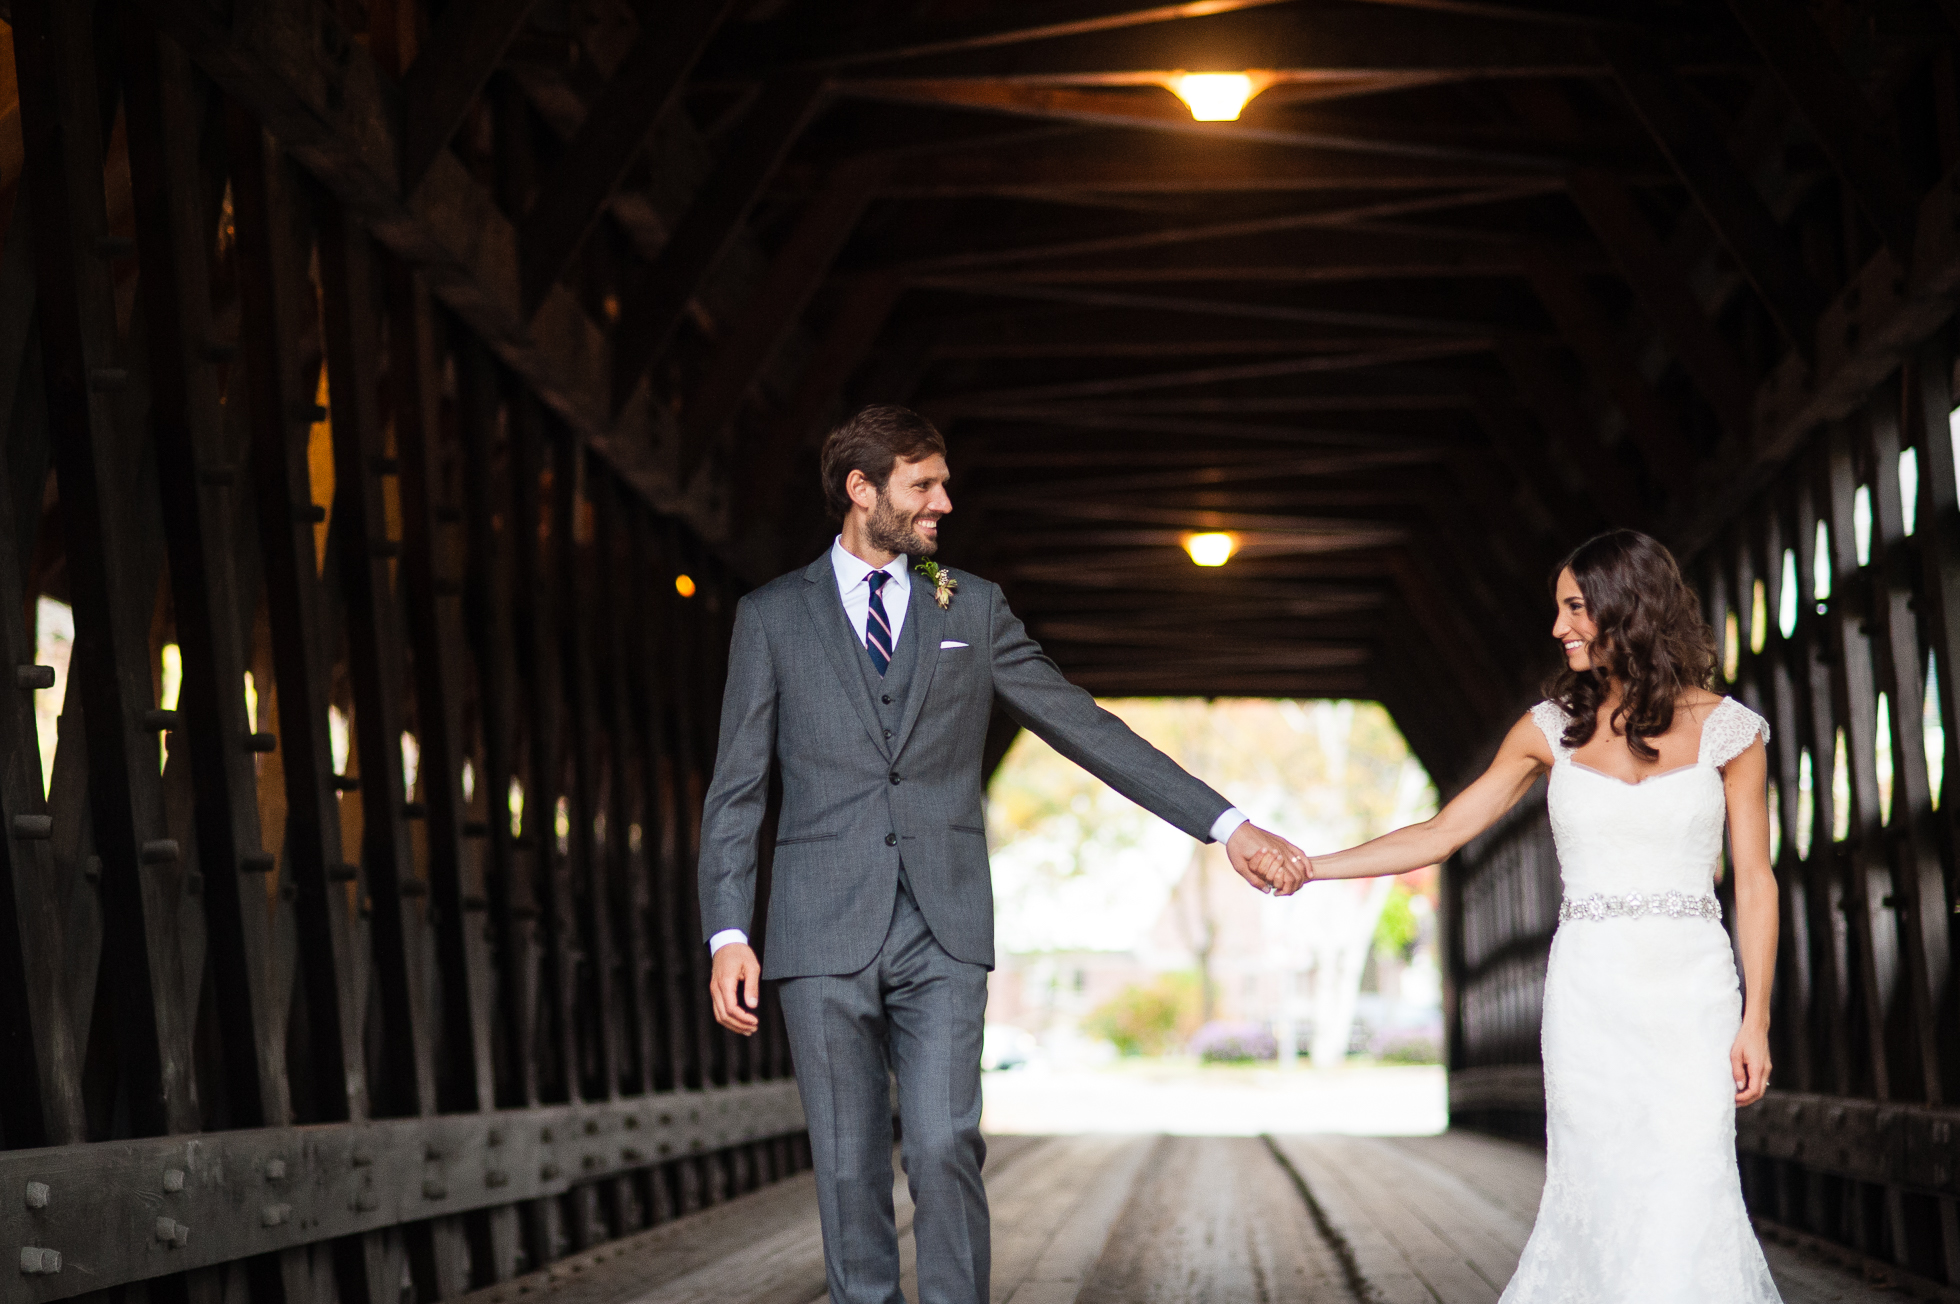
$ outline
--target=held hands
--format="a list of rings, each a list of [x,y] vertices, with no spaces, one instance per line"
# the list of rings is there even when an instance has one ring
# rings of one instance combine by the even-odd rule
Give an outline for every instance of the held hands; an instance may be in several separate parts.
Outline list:
[[[1312,877],[1310,861],[1300,850],[1284,838],[1246,822],[1235,830],[1225,845],[1234,870],[1257,890],[1283,896],[1292,895]]]
[[[746,944],[732,943],[721,948],[713,957],[710,990],[714,1016],[722,1026],[744,1036],[754,1035],[759,1026],[759,1018],[752,1012],[759,1004],[760,967],[754,950]]]
[[[1746,1020],[1733,1042],[1730,1055],[1733,1079],[1736,1089],[1734,1102],[1737,1107],[1747,1106],[1760,1100],[1768,1089],[1771,1067],[1766,1028]]]

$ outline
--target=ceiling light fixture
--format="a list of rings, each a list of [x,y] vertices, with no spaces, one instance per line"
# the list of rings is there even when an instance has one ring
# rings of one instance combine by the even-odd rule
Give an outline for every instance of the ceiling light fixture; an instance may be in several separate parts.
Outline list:
[[[1187,535],[1183,541],[1184,547],[1195,564],[1205,567],[1220,567],[1226,563],[1238,547],[1238,538],[1231,533],[1213,532]]]
[[[1237,120],[1247,102],[1271,85],[1274,79],[1270,72],[1247,72],[1234,73],[1175,73],[1164,84],[1187,104],[1195,120],[1204,122]]]

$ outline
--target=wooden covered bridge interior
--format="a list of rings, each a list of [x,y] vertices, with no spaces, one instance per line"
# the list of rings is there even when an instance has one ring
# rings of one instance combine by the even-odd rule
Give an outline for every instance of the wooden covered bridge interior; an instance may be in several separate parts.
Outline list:
[[[813,452],[827,422],[861,401],[908,402],[948,432],[956,478],[943,558],[996,580],[1066,672],[1098,694],[1378,698],[1446,793],[1472,774],[1548,669],[1548,567],[1601,526],[1649,529],[1688,563],[1724,645],[1725,686],[1769,718],[1783,937],[1774,1013],[1778,1089],[1738,1121],[1745,1189],[1792,1301],[1864,1298],[1860,1275],[1926,1298],[1960,1299],[1960,1002],[1952,966],[1960,823],[1960,502],[1950,421],[1960,293],[1960,9],[1950,0],[505,0],[11,0],[0,9],[0,644],[12,678],[0,725],[0,1299],[375,1304],[478,1297],[809,1302],[822,1293],[802,1119],[777,1011],[745,1041],[708,1019],[691,865],[734,599],[824,544]],[[1003,1141],[994,1152],[998,1300],[1495,1299],[1537,1199],[1539,997],[1559,885],[1537,798],[1445,869],[1452,1134],[1431,1140]],[[1186,73],[1246,73],[1238,119],[1197,122]],[[1200,530],[1236,536],[1229,565],[1200,570],[1179,545]],[[51,603],[73,614],[65,666],[46,661]]]

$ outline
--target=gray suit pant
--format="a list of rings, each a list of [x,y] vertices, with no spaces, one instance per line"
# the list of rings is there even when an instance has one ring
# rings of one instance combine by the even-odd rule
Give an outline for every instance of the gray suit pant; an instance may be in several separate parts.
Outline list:
[[[832,1304],[904,1304],[892,1193],[889,1073],[896,1074],[902,1129],[901,1153],[913,1202],[920,1304],[988,1304],[990,1257],[988,1209],[982,1179],[980,1056],[988,974],[983,967],[954,959],[938,945],[909,893],[901,886],[885,942],[873,962],[854,974],[786,979],[779,990],[814,1157],[829,1294]]]

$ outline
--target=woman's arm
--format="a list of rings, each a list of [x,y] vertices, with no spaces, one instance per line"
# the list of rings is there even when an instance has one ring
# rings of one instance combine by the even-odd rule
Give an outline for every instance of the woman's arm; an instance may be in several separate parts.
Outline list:
[[[1547,740],[1528,714],[1512,727],[1488,769],[1430,820],[1394,831],[1354,848],[1311,859],[1311,879],[1354,878],[1398,874],[1440,862],[1491,825],[1518,802],[1538,776],[1549,770],[1553,760]]]
[[[1738,947],[1742,963],[1745,996],[1743,1020],[1730,1053],[1738,1107],[1759,1101],[1767,1087],[1771,1064],[1768,1051],[1769,1001],[1779,934],[1778,891],[1770,861],[1768,815],[1766,799],[1766,749],[1759,739],[1722,768],[1728,813]]]

